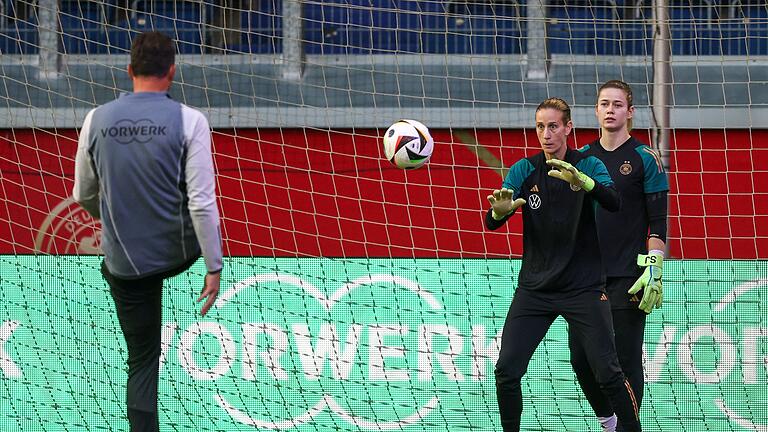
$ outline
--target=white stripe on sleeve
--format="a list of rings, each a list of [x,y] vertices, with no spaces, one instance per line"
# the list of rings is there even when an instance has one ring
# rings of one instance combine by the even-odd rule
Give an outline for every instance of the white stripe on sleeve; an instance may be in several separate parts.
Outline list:
[[[92,119],[95,109],[93,109],[85,117],[78,139],[78,145],[75,162],[75,181],[72,193],[73,199],[78,203],[92,216],[97,219],[100,219],[100,199],[98,179],[93,169],[93,163],[89,151],[90,132]]]
[[[222,266],[222,242],[219,221],[219,215],[215,192],[215,178],[211,145],[211,131],[207,120],[201,112],[182,104],[182,120],[187,148],[187,155],[185,163],[185,172],[189,202],[188,206],[197,238],[200,245],[205,262],[208,271],[219,271]]]

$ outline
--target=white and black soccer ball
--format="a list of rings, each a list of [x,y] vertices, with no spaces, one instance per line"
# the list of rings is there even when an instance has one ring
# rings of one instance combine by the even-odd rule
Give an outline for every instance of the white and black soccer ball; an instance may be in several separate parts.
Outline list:
[[[433,152],[434,146],[434,141],[427,127],[423,124],[414,120],[404,119],[396,122],[389,127],[386,132],[383,139],[385,157],[396,166],[402,169],[414,169],[423,166],[430,158]]]

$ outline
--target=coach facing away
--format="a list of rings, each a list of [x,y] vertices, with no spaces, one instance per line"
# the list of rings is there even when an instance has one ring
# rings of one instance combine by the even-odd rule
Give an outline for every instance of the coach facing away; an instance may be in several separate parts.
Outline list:
[[[157,404],[159,361],[161,350],[161,302],[163,281],[188,269],[202,253],[207,270],[202,291],[197,301],[205,300],[200,313],[205,315],[216,299],[219,290],[222,255],[219,217],[216,201],[210,130],[207,120],[200,112],[171,99],[167,92],[172,84],[175,72],[175,43],[162,33],[150,32],[139,35],[133,42],[128,73],[133,83],[133,91],[90,111],[86,116],[79,137],[75,171],[74,199],[95,218],[101,219],[104,257],[101,270],[109,285],[128,350],[127,411],[131,431],[159,431]]]

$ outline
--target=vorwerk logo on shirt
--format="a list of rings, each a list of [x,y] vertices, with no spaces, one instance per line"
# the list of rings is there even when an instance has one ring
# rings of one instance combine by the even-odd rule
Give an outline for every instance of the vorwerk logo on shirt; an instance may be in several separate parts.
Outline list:
[[[123,119],[118,121],[112,126],[100,129],[100,134],[102,138],[112,138],[122,144],[127,144],[136,143],[141,144],[149,142],[153,138],[159,136],[165,136],[166,132],[167,126],[158,126],[150,119],[141,119],[137,120]]]

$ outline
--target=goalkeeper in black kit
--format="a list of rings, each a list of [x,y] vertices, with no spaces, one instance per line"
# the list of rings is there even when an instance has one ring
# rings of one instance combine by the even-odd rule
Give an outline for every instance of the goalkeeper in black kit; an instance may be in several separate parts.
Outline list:
[[[610,213],[598,208],[596,213],[600,243],[607,280],[606,287],[611,306],[616,347],[622,369],[632,386],[639,406],[643,398],[644,380],[642,352],[646,315],[662,305],[662,273],[666,235],[668,181],[666,173],[657,153],[630,135],[632,117],[634,113],[632,91],[629,84],[613,79],[600,86],[595,112],[601,127],[601,138],[582,148],[583,154],[596,157],[605,164],[622,197],[622,209],[618,212]],[[571,327],[569,334],[572,365],[586,397],[596,414],[604,432],[630,430],[617,418],[609,401],[611,396],[602,392],[589,365],[587,353],[580,334]]]
[[[628,431],[641,431],[636,401],[632,388],[621,370],[614,343],[610,307],[605,290],[605,280],[599,247],[595,215],[596,204],[609,211],[620,209],[620,198],[603,163],[596,158],[567,148],[567,138],[573,128],[568,104],[561,99],[551,98],[542,102],[536,109],[536,130],[543,152],[520,160],[511,167],[500,189],[488,196],[491,206],[486,215],[486,226],[492,230],[498,229],[521,207],[523,220],[523,254],[518,286],[504,324],[499,358],[495,368],[496,384],[501,423],[504,431],[519,431],[523,407],[521,381],[531,358],[553,322],[559,315],[564,317],[583,345],[588,363],[599,385],[609,397],[613,409]]]

